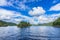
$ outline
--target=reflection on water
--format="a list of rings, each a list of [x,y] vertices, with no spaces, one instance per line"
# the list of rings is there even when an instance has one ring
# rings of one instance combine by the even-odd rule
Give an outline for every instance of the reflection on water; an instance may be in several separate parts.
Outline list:
[[[15,26],[9,26],[7,27],[0,27],[0,40],[60,40],[60,28],[53,27],[49,26],[33,26],[25,28],[19,28]]]

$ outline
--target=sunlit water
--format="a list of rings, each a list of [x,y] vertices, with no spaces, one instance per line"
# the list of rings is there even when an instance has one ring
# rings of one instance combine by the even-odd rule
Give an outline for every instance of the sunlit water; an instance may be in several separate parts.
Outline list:
[[[6,27],[0,27],[0,40],[60,40],[60,28],[49,26],[32,26],[25,28],[20,28],[16,26],[10,26]]]

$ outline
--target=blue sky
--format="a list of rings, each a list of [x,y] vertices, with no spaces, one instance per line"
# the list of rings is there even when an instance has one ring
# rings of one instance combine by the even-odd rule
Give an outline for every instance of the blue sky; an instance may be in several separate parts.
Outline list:
[[[0,0],[0,20],[2,20],[10,22],[19,23],[21,21],[27,21],[31,23],[32,24],[45,23],[52,22],[58,18],[59,16],[60,18],[60,0]]]

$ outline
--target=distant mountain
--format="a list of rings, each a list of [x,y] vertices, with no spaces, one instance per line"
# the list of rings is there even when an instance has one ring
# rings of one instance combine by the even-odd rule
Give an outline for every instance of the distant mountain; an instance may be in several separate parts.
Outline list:
[[[12,26],[17,25],[15,23],[7,22],[0,20],[0,26]]]
[[[50,23],[39,24],[42,26],[52,26],[53,24],[53,22],[48,22]]]

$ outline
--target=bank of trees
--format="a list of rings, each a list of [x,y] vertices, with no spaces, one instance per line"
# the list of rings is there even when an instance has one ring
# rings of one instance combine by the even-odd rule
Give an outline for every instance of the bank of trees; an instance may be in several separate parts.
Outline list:
[[[32,25],[28,22],[21,21],[17,26],[20,27],[25,27],[30,26]]]
[[[60,26],[60,16],[58,19],[53,22],[53,26]]]
[[[11,22],[7,22],[0,20],[0,26],[13,26],[17,24]]]

